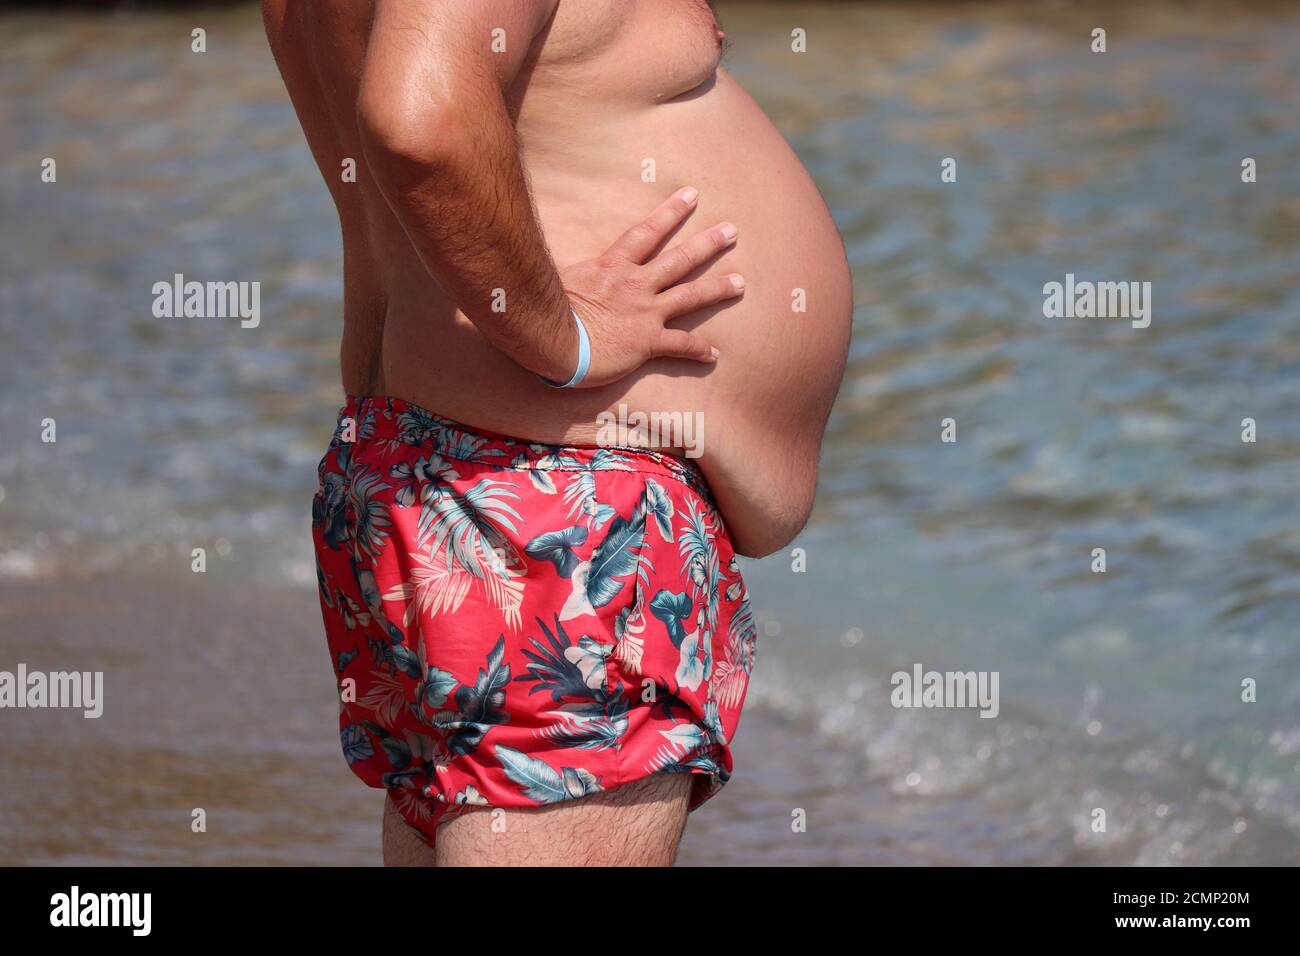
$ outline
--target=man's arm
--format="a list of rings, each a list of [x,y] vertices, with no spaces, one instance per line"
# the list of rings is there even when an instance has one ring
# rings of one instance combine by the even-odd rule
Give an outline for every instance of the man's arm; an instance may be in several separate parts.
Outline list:
[[[680,255],[671,270],[646,261],[654,251],[651,242],[669,234],[694,208],[694,199],[684,190],[620,241],[629,254],[603,256],[598,268],[575,268],[568,290],[551,257],[532,203],[504,93],[515,78],[533,42],[553,14],[554,0],[378,0],[358,100],[358,118],[366,159],[384,195],[427,268],[489,342],[526,369],[563,382],[574,372],[579,340],[569,309],[576,306],[591,336],[592,363],[585,385],[596,386],[617,380],[653,357],[668,355],[708,362],[717,354],[700,336],[662,326],[674,316],[739,294],[739,288],[722,278],[686,283]],[[716,254],[732,240],[715,229],[691,240],[695,265]],[[492,311],[493,289],[506,289],[506,311]],[[492,51],[493,30],[504,30],[505,52]]]

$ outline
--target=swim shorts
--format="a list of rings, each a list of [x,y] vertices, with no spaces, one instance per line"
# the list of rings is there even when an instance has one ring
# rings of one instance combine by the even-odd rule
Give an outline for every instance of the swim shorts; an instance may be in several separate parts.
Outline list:
[[[693,773],[692,810],[718,791],[732,772],[731,750],[754,659],[756,630],[734,552],[702,475],[692,462],[640,448],[555,446],[513,439],[452,422],[398,398],[350,397],[338,417],[335,435],[322,461],[311,515],[323,618],[339,689],[341,746],[350,768],[370,786],[385,788],[403,818],[430,844],[446,814],[477,805],[520,809],[584,797],[662,772]]]

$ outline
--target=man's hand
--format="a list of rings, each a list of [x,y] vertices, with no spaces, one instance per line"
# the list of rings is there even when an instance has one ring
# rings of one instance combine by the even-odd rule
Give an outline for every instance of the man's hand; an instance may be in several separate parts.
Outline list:
[[[700,335],[664,327],[670,319],[741,296],[745,283],[739,273],[684,281],[698,267],[717,257],[734,243],[737,229],[729,223],[721,223],[656,256],[655,251],[694,210],[699,194],[690,187],[677,192],[640,223],[628,230],[600,257],[561,270],[560,276],[570,301],[589,333],[591,352],[590,368],[580,387],[596,387],[619,380],[655,357],[671,357],[712,364],[718,352]],[[553,378],[565,382],[576,368],[576,331],[565,339],[573,344],[563,351],[569,358],[557,358]]]
[[[682,190],[622,237],[599,259],[557,271],[530,198],[515,131],[504,97],[555,9],[555,0],[377,0],[357,106],[358,132],[370,172],[428,272],[488,341],[523,368],[564,383],[575,373],[579,335],[569,310],[576,309],[590,335],[591,361],[584,387],[613,383],[655,357],[670,356],[711,363],[714,351],[700,336],[664,326],[669,319],[739,295],[744,287],[738,275],[686,281],[692,270],[710,260],[735,240],[724,223],[657,256],[656,251],[696,206],[693,190]],[[489,44],[497,29],[511,36],[508,54],[498,55]],[[499,308],[503,290],[508,308]]]

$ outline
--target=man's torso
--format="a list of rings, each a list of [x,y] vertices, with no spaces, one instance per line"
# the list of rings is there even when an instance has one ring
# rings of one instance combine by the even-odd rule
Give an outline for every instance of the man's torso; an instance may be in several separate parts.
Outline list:
[[[367,172],[354,113],[372,11],[362,0],[266,0],[267,33],[314,155],[339,210],[345,255],[345,327],[341,353],[344,387],[350,394],[392,394],[479,428],[557,444],[596,444],[602,412],[682,413],[703,422],[702,466],[711,483],[742,484],[741,473],[779,487],[784,475],[815,460],[827,410],[839,383],[847,346],[852,293],[841,241],[815,186],[780,134],[727,72],[719,68],[722,35],[705,0],[564,0],[530,52],[529,60],[507,93],[541,224],[558,267],[594,257],[681,185],[700,188],[699,208],[673,242],[725,219],[741,230],[736,248],[708,266],[707,273],[741,272],[748,281],[744,298],[674,324],[701,332],[721,353],[713,368],[655,359],[621,382],[603,388],[553,392],[488,344],[430,277]],[[342,176],[348,159],[356,162],[356,182]]]

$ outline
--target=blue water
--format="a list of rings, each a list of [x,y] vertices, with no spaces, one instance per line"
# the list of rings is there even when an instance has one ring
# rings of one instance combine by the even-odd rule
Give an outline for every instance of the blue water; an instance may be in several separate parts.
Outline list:
[[[746,567],[762,630],[752,706],[782,719],[823,758],[799,772],[836,780],[838,824],[849,834],[888,829],[919,858],[960,862],[1293,863],[1300,859],[1300,420],[1300,137],[1294,115],[1300,76],[1300,12],[1285,6],[1122,4],[1081,9],[1016,4],[779,6],[721,3],[720,17],[733,45],[726,64],[784,131],[820,185],[847,241],[858,305],[847,377],[827,434],[818,511],[802,538],[806,573],[786,553]],[[0,458],[0,575],[11,580],[174,568],[201,544],[232,572],[309,589],[314,581],[303,513],[338,398],[336,363],[341,291],[338,225],[265,50],[254,7],[206,14],[212,53],[189,54],[187,14],[9,19],[0,35],[4,123],[14,147],[3,161],[0,395],[5,410]],[[263,325],[152,318],[150,286],[177,273],[262,281]],[[893,709],[888,699],[891,672],[924,668],[999,672],[1001,715]],[[1042,285],[1065,277],[1153,283],[1153,321],[1044,318]],[[1106,25],[1110,52],[1089,53],[1089,30]],[[38,182],[42,157],[58,157],[59,183]],[[809,53],[789,52],[792,27],[808,30]],[[58,443],[38,441],[43,418],[57,419]],[[1258,183],[1240,182],[1242,157],[1257,160]],[[957,183],[939,181],[942,158],[958,160]],[[1095,547],[1107,549],[1106,574],[1089,570]],[[1258,441],[1240,441],[1244,417],[1257,421]],[[940,442],[943,419],[956,420],[957,442]],[[1095,808],[1107,811],[1106,834],[1089,829]],[[1245,678],[1259,682],[1256,703],[1240,699]]]

